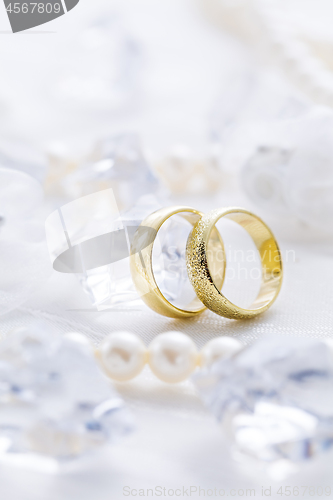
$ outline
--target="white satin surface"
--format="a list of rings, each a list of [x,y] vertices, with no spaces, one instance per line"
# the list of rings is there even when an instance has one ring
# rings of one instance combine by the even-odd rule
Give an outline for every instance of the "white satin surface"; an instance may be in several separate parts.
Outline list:
[[[262,487],[272,487],[271,498],[278,499],[277,491],[280,485],[331,486],[332,453],[307,464],[289,479],[271,477],[248,464],[233,462],[224,436],[213,418],[198,399],[189,381],[174,385],[169,385],[157,380],[147,367],[134,381],[115,385],[137,419],[137,431],[97,456],[73,464],[61,475],[52,475],[25,468],[14,468],[4,463],[0,468],[0,497],[15,500],[122,500],[125,488],[146,490],[158,486],[174,489],[196,487],[225,490],[255,488],[257,497],[261,496]],[[301,338],[333,338],[333,241],[315,235],[295,221],[298,233],[286,218],[276,219],[263,209],[259,209],[244,196],[236,178],[230,175],[230,165],[225,165],[226,187],[211,198],[175,196],[169,203],[190,204],[203,211],[226,205],[243,206],[261,215],[271,226],[280,244],[285,260],[285,276],[282,291],[274,306],[262,316],[250,321],[237,322],[225,319],[208,311],[198,318],[185,321],[174,320],[160,316],[143,305],[135,309],[98,312],[93,308],[75,276],[53,272],[48,280],[24,304],[0,317],[0,337],[6,337],[13,329],[41,320],[58,330],[60,334],[75,331],[83,332],[96,346],[108,333],[119,330],[128,330],[137,334],[147,346],[157,334],[171,330],[178,330],[189,335],[200,349],[211,338],[223,335],[234,337],[245,345],[254,342],[263,335],[295,336]],[[136,130],[141,136],[145,145],[156,155],[163,155],[178,141],[200,151],[209,136],[218,97],[231,76],[249,66],[259,68],[258,62],[248,47],[229,35],[212,27],[192,1],[169,0],[157,2],[153,0],[113,2],[145,50],[146,73],[142,84],[147,90],[140,104],[128,120],[93,116],[89,126],[76,114],[62,130],[59,126],[61,113],[51,107],[42,131],[40,125],[45,109],[38,109],[32,114],[28,135],[36,137],[41,133],[41,143],[46,144],[57,132],[60,140],[78,146],[80,137],[84,143],[97,122],[96,134],[127,129]],[[22,135],[27,128],[22,102],[23,97],[20,93],[7,128],[0,118],[0,129],[5,136],[16,131]],[[94,2],[85,12],[84,1],[64,18],[54,22],[53,29],[70,40],[70,16],[92,15]],[[32,47],[40,40],[36,37],[21,34],[8,43],[8,53],[0,56],[3,68],[9,67],[9,57],[18,57],[20,36]],[[14,90],[7,88],[8,78],[0,84],[11,100],[20,89],[19,79],[23,70],[10,66],[11,78],[16,81]],[[51,43],[49,34],[38,38],[44,42],[46,50]],[[0,29],[7,30],[6,21],[1,18]],[[75,133],[71,127],[74,117],[77,121]],[[191,498],[204,498],[193,491]],[[186,37],[183,30],[184,22],[187,26]],[[301,498],[314,498],[307,494]],[[230,283],[230,293],[235,293]]]

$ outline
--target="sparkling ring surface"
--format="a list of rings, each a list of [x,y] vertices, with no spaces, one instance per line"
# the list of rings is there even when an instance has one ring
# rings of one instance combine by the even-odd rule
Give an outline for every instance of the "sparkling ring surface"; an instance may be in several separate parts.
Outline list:
[[[213,210],[200,218],[195,225],[188,239],[186,253],[187,268],[189,277],[198,297],[207,308],[220,315],[232,319],[249,319],[267,310],[273,303],[279,294],[282,283],[283,274],[281,253],[277,242],[268,226],[257,216],[241,208],[223,208]],[[214,278],[210,270],[210,265],[208,257],[208,243],[210,235],[216,224],[223,216],[241,225],[249,234],[252,238],[260,255],[262,268],[262,283],[257,297],[249,309],[245,309],[237,306],[226,298],[215,283]]]

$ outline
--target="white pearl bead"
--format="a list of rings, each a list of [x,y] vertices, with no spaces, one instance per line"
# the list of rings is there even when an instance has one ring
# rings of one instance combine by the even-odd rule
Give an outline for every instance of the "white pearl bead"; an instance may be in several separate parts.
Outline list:
[[[197,349],[193,341],[186,335],[180,332],[174,331],[158,335],[152,342],[149,347],[149,364],[152,371],[159,379],[169,383],[176,383],[185,380],[195,369],[198,362],[198,354]]]
[[[237,340],[233,338],[229,337],[219,337],[211,340],[205,345],[201,351],[200,356],[200,363],[202,367],[208,367],[218,360],[228,357],[234,354],[242,349],[242,344]]]
[[[116,332],[109,335],[103,340],[98,350],[98,357],[102,365],[108,376],[113,379],[119,381],[127,381],[138,375],[142,370],[147,360],[147,351],[141,339],[132,333],[124,331],[125,332]]]

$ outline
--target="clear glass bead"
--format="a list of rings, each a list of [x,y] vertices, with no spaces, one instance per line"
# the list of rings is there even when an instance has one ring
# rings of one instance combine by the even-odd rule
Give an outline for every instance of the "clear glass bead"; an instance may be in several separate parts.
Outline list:
[[[60,463],[79,457],[117,439],[131,430],[133,426],[132,420],[119,397],[102,374],[94,357],[93,350],[90,346],[56,334],[43,324],[37,324],[16,331],[0,343],[0,396],[2,407],[0,422],[0,458],[25,465],[39,456]]]
[[[209,369],[204,370],[193,378],[203,400],[212,411],[229,436],[233,447],[249,459],[255,458],[262,462],[273,464],[289,461],[291,471],[294,464],[307,461],[331,448],[333,443],[333,400],[329,396],[333,390],[333,357],[331,348],[322,341],[288,337],[278,338],[266,337],[228,359],[218,361]]]

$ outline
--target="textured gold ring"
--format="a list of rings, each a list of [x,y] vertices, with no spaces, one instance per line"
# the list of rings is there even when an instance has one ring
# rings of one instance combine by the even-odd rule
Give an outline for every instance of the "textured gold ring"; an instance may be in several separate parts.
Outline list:
[[[156,312],[162,315],[174,318],[185,318],[197,315],[204,311],[206,308],[196,296],[186,309],[180,309],[168,301],[164,296],[158,286],[154,276],[152,260],[153,246],[158,232],[164,222],[173,215],[178,214],[194,226],[203,214],[195,209],[184,206],[171,207],[163,208],[149,215],[140,225],[136,231],[131,243],[130,266],[132,278],[135,286],[143,301],[152,309]],[[213,228],[207,242],[209,249],[209,264],[217,287],[221,289],[224,280],[225,270],[225,265],[224,245],[219,233],[216,228]]]
[[[207,308],[222,316],[233,319],[249,319],[267,310],[273,303],[277,297],[281,287],[283,274],[281,253],[278,244],[269,228],[259,217],[241,208],[222,208],[213,210],[202,217],[195,225],[187,243],[186,258],[189,278],[199,298]],[[238,223],[247,231],[254,241],[260,255],[262,267],[262,281],[259,294],[249,309],[239,307],[228,300],[219,290],[210,271],[207,246],[211,233],[217,222],[223,216]]]

